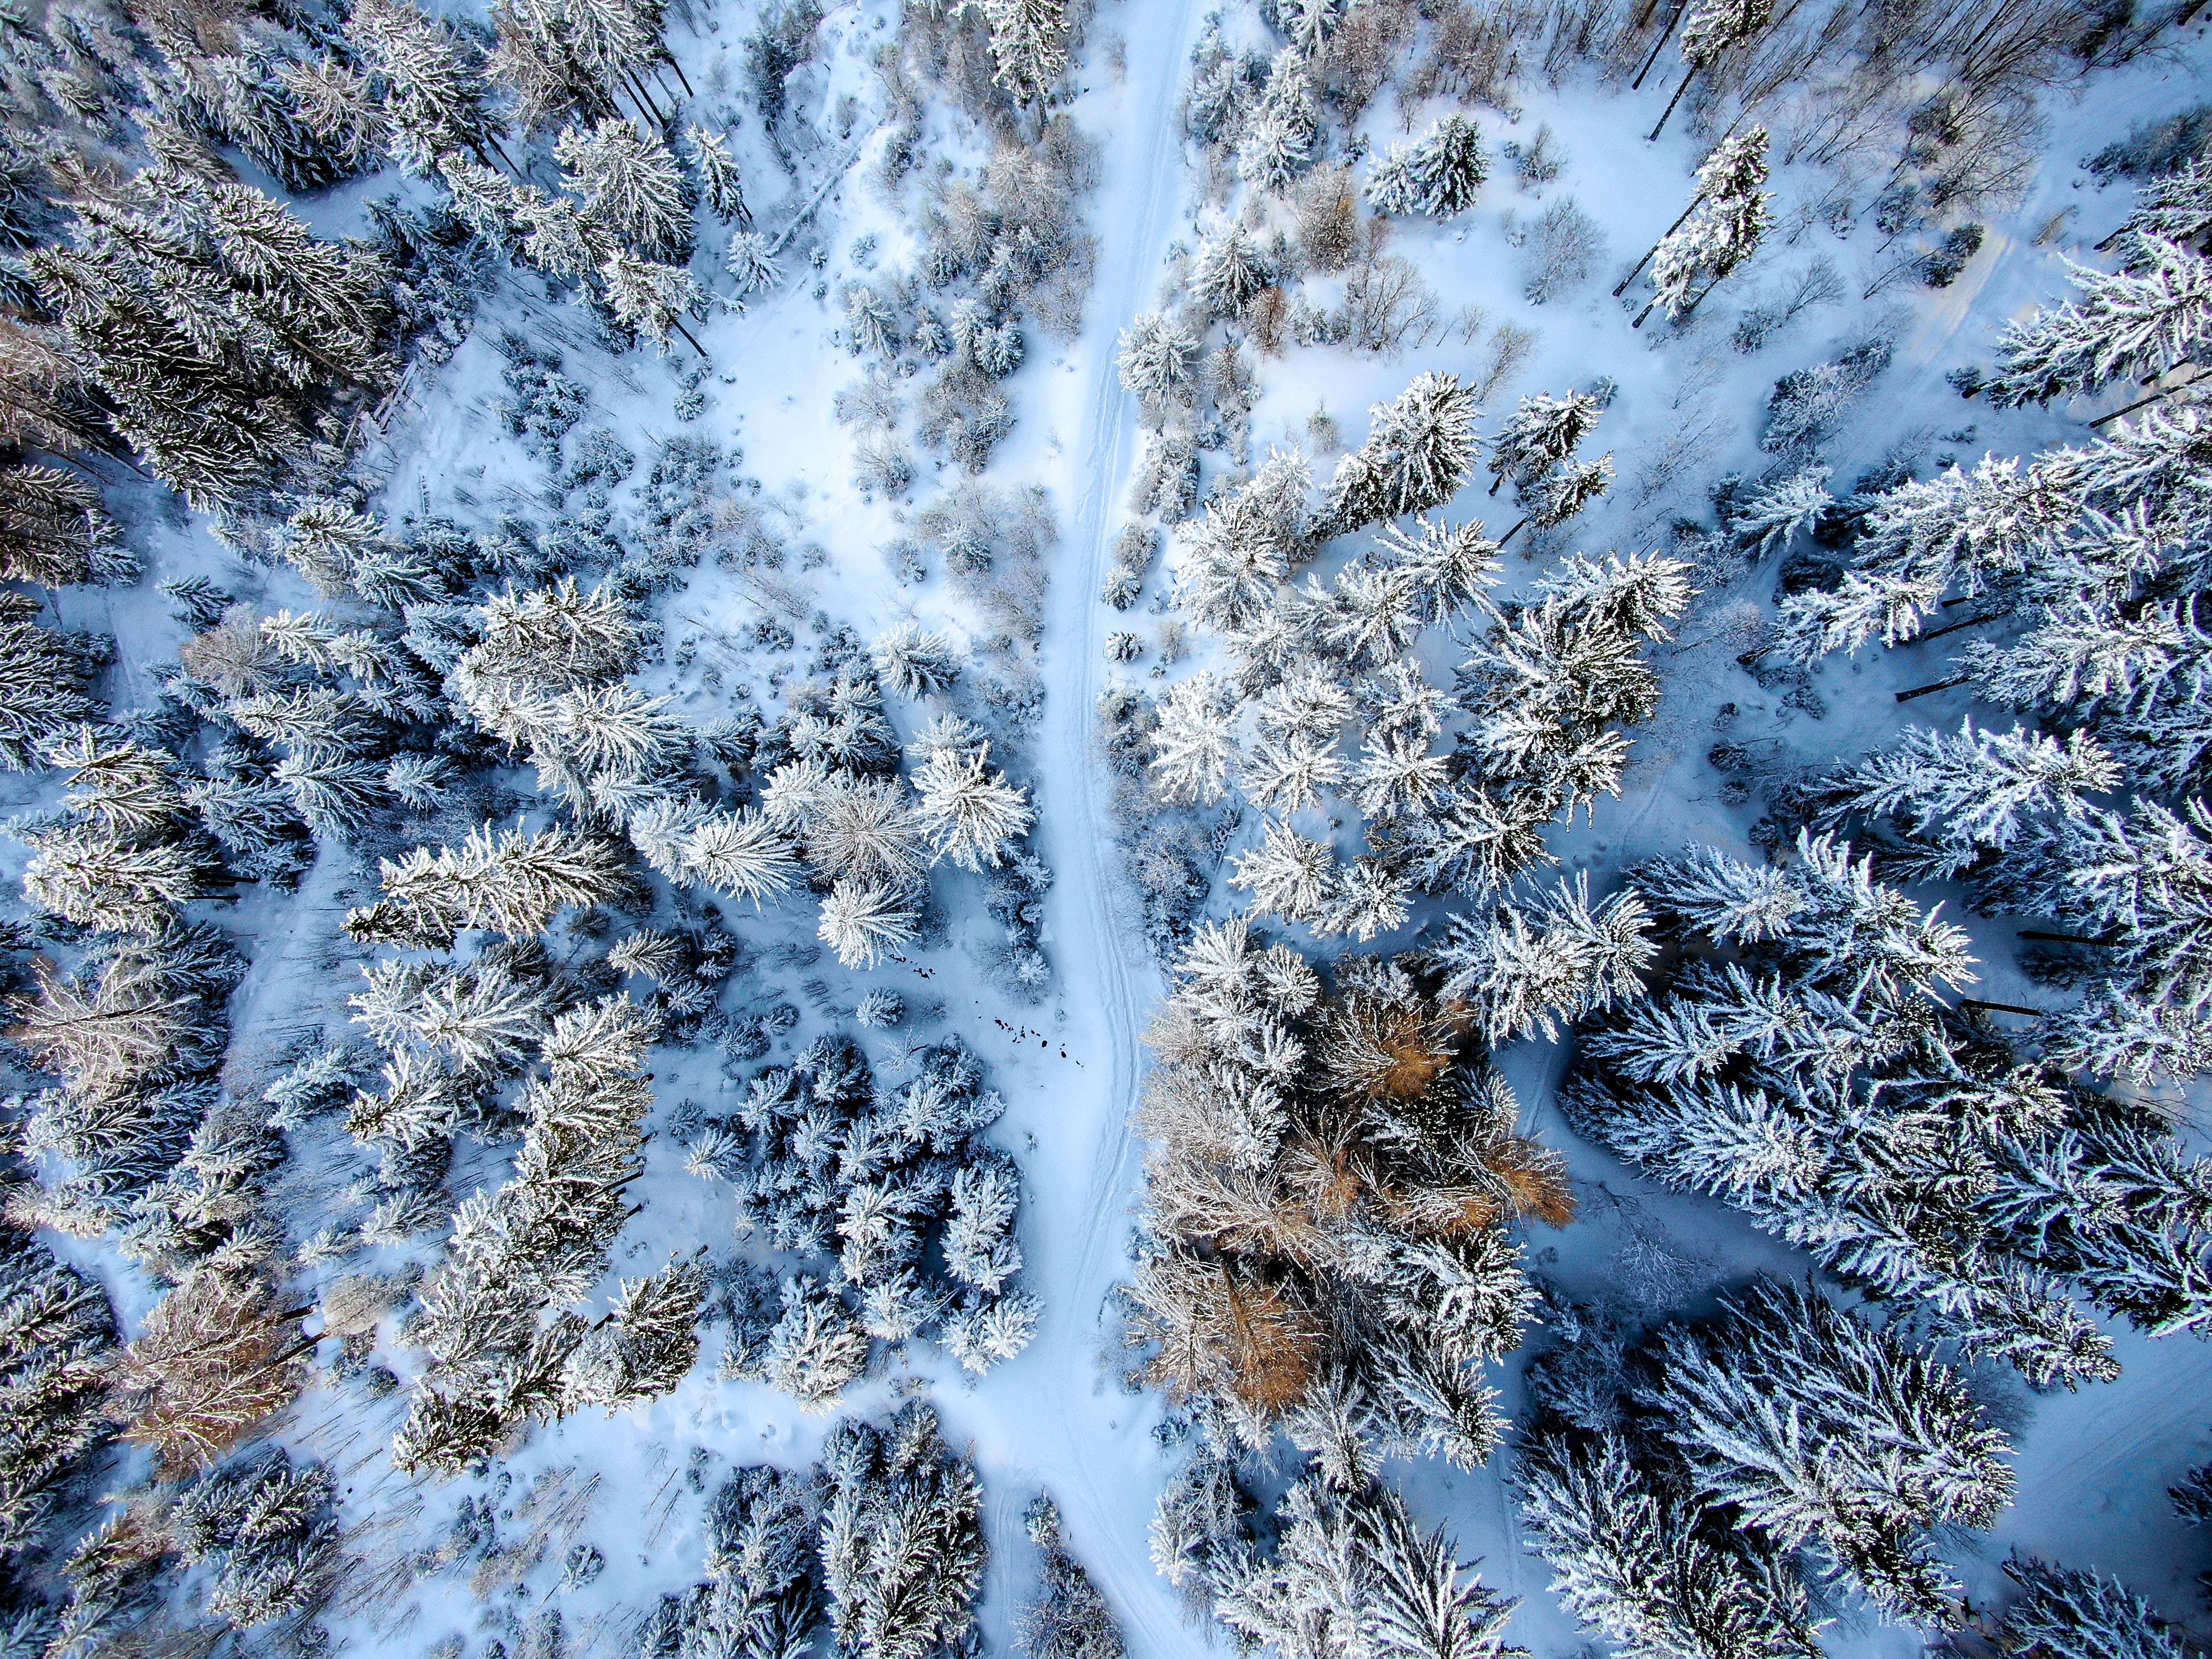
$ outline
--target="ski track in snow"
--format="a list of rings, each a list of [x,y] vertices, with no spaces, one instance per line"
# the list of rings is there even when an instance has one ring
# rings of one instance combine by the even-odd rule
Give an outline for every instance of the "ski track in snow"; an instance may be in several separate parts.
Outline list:
[[[1082,340],[1070,353],[1074,384],[1032,419],[1060,416],[1076,433],[1047,471],[1066,526],[1054,569],[1042,665],[1048,694],[1036,756],[1045,851],[1056,876],[1045,940],[1060,976],[1069,1048],[1088,1062],[1051,1106],[1055,1140],[1030,1159],[1061,1158],[1066,1178],[1034,1189],[1066,1193],[1073,1202],[1032,1205],[1024,1217],[1032,1280],[1046,1307],[1032,1348],[978,1386],[1003,1407],[985,1432],[1005,1437],[999,1458],[1018,1479],[1001,1479],[994,1510],[1004,1514],[1040,1484],[1060,1503],[1070,1544],[1115,1608],[1132,1659],[1195,1651],[1206,1644],[1149,1560],[1146,1535],[1161,1460],[1148,1435],[1158,1403],[1122,1394],[1103,1317],[1113,1284],[1122,1276],[1137,1152],[1127,1123],[1139,1072],[1137,1022],[1157,988],[1148,954],[1112,903],[1119,860],[1106,828],[1107,799],[1091,751],[1091,714],[1104,678],[1099,590],[1138,435],[1133,400],[1121,385],[1115,357],[1118,331],[1141,308],[1177,227],[1184,173],[1175,102],[1202,9],[1193,0],[1136,0],[1098,24],[1121,27],[1130,43],[1127,76],[1103,113],[1079,106],[1077,119],[1102,143],[1102,179],[1091,213],[1105,234]]]

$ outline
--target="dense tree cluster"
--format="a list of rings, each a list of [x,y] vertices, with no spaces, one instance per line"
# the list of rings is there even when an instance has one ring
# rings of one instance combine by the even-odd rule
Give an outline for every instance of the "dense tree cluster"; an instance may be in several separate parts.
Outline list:
[[[1395,1452],[1437,1452],[1468,1468],[1486,1459],[1501,1430],[1481,1368],[1516,1346],[1530,1298],[1512,1225],[1527,1217],[1561,1225],[1574,1210],[1557,1157],[1517,1133],[1518,1102],[1484,1058],[1466,1006],[1443,998],[1415,959],[1350,958],[1337,964],[1332,991],[1291,945],[1264,943],[1241,919],[1201,929],[1183,956],[1147,1039],[1158,1056],[1135,1122],[1150,1141],[1145,1253],[1133,1286],[1134,1337],[1154,1346],[1149,1374],[1180,1398],[1206,1402],[1256,1447],[1280,1431],[1334,1471]]]
[[[1727,1297],[1717,1318],[1640,1332],[1599,1307],[1559,1306],[1546,1320],[1554,1337],[1530,1366],[1531,1419],[1515,1450],[1522,1521],[1553,1571],[1553,1588],[1578,1620],[1638,1659],[1747,1653],[1818,1655],[1824,1607],[1843,1591],[1867,1600],[1885,1620],[1941,1630],[1964,1622],[1960,1589],[1934,1550],[1938,1528],[1990,1527],[2013,1497],[2008,1446],[1958,1372],[1900,1336],[1832,1303],[1817,1289],[1763,1279]]]
[[[708,1579],[682,1595],[665,1598],[645,1620],[640,1647],[648,1659],[716,1659],[730,1654],[787,1654],[805,1650],[825,1625],[839,1651],[860,1659],[930,1659],[968,1651],[987,1557],[982,1489],[971,1465],[945,1445],[934,1410],[915,1402],[882,1426],[846,1418],[832,1428],[820,1462],[801,1474],[764,1466],[739,1468],[715,1494],[709,1512]]]
[[[2206,1254],[2212,1167],[2187,1154],[2164,1122],[2142,1108],[2094,1095],[2016,1054],[1985,1025],[1950,1008],[1937,994],[1975,978],[1965,934],[1881,882],[1850,847],[1806,836],[1789,863],[1760,867],[1705,850],[1640,869],[1633,878],[1680,952],[1654,996],[1587,1024],[1578,1039],[1579,1071],[1562,1097],[1573,1120],[1598,1140],[1672,1184],[1723,1198],[1846,1280],[1898,1299],[1968,1353],[2008,1360],[2039,1387],[2076,1386],[2118,1374],[2109,1337],[2073,1301],[2077,1296],[2154,1333],[2199,1328],[2211,1314]]]
[[[1013,1160],[984,1138],[1006,1102],[984,1085],[981,1065],[954,1038],[920,1052],[909,1081],[884,1089],[850,1038],[824,1038],[755,1078],[732,1118],[700,1121],[690,1134],[688,1168],[735,1188],[742,1232],[777,1253],[820,1260],[763,1285],[737,1322],[726,1367],[732,1374],[765,1378],[815,1411],[827,1411],[868,1365],[872,1340],[896,1344],[927,1333],[974,1372],[986,1371],[1027,1346],[1041,1307],[1018,1284],[1023,1256],[1016,1235],[1021,1178]]]

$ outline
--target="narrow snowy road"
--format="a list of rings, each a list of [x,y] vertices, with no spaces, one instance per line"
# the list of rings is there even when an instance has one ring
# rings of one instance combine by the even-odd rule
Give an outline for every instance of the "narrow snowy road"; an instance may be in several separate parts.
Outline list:
[[[1098,268],[1082,335],[1028,417],[1056,434],[1059,449],[1038,465],[1061,517],[1042,666],[1048,690],[1036,756],[1043,849],[1056,874],[1046,937],[1067,1021],[1059,1034],[1080,1067],[1062,1096],[1047,1103],[1036,1151],[1024,1155],[1032,1193],[1022,1228],[1031,1284],[1047,1309],[1030,1350],[981,1385],[990,1421],[976,1423],[987,1480],[1051,1491],[1060,1504],[1070,1543],[1112,1601],[1133,1659],[1196,1652],[1205,1644],[1150,1563],[1146,1534],[1162,1463],[1148,1432],[1158,1402],[1125,1395],[1114,1382],[1121,1364],[1100,1316],[1127,1263],[1125,1246],[1140,1160],[1126,1127],[1141,1063],[1136,1036],[1158,982],[1143,944],[1111,902],[1118,860],[1107,833],[1106,787],[1092,761],[1091,720],[1105,673],[1101,587],[1120,501],[1139,441],[1133,403],[1120,384],[1114,361],[1118,331],[1145,306],[1177,224],[1182,170],[1176,106],[1182,72],[1202,18],[1195,0],[1133,0],[1097,15],[1093,38],[1117,29],[1127,41],[1127,79],[1112,85],[1099,59],[1075,118],[1102,143],[1102,175],[1089,216],[1101,234]]]

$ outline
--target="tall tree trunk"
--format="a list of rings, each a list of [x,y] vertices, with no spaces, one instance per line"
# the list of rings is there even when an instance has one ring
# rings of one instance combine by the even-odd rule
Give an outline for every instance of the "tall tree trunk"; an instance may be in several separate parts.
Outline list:
[[[1655,255],[1659,246],[1685,223],[1705,198],[1700,191],[1668,228],[1640,258],[1613,291],[1613,297],[1620,297],[1625,290]]]
[[[2087,423],[2094,428],[2100,428],[2109,422],[2198,384],[2205,377],[2200,374],[2186,381],[2166,387],[2103,416],[2096,417]]]
[[[1960,676],[1894,694],[1896,701],[1900,704],[1923,696],[1966,684],[1970,677]]]
[[[1647,137],[1647,142],[1656,142],[1698,71],[1697,65],[1691,65],[1662,113],[1658,123]]]
[[[1972,617],[1916,636],[1911,640],[1899,641],[1899,645],[1915,644],[1940,638],[1948,634],[1998,619],[2002,612]]]
[[[1632,82],[1631,91],[1638,90],[1687,9],[1688,0],[1678,0],[1661,33]]]

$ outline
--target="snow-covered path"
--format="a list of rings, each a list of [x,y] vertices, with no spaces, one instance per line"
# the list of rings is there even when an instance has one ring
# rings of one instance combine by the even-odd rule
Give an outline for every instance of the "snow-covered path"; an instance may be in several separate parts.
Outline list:
[[[1059,1500],[1072,1547],[1113,1602],[1133,1659],[1195,1652],[1205,1644],[1150,1562],[1146,1533],[1163,1462],[1149,1436],[1158,1401],[1127,1395],[1114,1382],[1123,1363],[1100,1316],[1122,1273],[1139,1157],[1126,1126],[1141,1065],[1136,1034],[1158,984],[1144,946],[1110,901],[1117,866],[1091,743],[1091,714],[1105,674],[1099,589],[1139,436],[1133,402],[1120,384],[1115,362],[1117,332],[1146,302],[1178,221],[1182,172],[1176,100],[1203,11],[1194,0],[1131,0],[1097,16],[1092,35],[1118,28],[1128,43],[1127,78],[1085,94],[1075,118],[1102,143],[1102,178],[1090,209],[1092,225],[1106,228],[1083,335],[1032,406],[1032,428],[1055,434],[1056,453],[1036,458],[1061,517],[1042,665],[1048,692],[1036,754],[1043,850],[1056,875],[1045,943],[1058,972],[1066,1024],[1056,1034],[1079,1067],[1062,1094],[1045,1104],[1036,1150],[1023,1153],[1031,1193],[1022,1227],[1031,1287],[1046,1303],[1039,1334],[1029,1350],[977,1388],[972,1420],[963,1401],[945,1401],[947,1419],[975,1437],[993,1503],[994,1579],[993,1611],[1001,1618],[1028,1586],[1006,1576],[1022,1499],[1040,1486]]]

